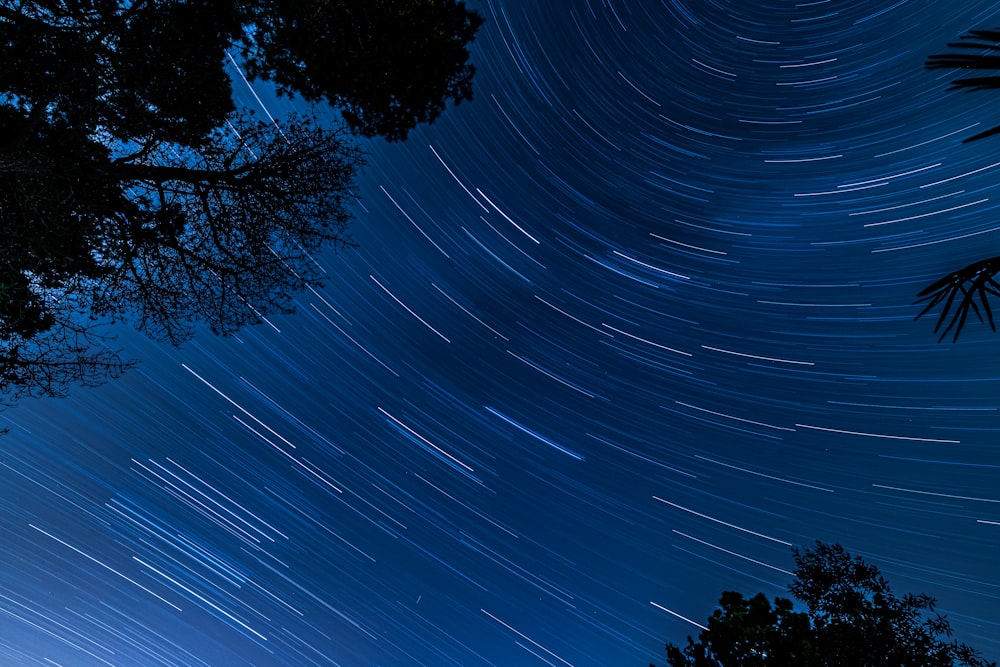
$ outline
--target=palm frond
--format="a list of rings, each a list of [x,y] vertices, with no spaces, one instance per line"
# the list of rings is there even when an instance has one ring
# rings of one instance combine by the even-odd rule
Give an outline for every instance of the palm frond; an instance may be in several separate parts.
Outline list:
[[[968,143],[976,140],[993,136],[1000,133],[1000,126],[997,126],[979,133],[963,140],[963,143]]]
[[[917,295],[917,303],[927,302],[926,306],[914,319],[919,319],[939,305],[944,304],[934,330],[936,334],[947,323],[940,335],[939,342],[943,340],[954,328],[953,341],[957,341],[971,310],[981,322],[988,322],[993,331],[997,331],[992,309],[989,303],[989,296],[1000,297],[1000,284],[994,279],[1000,271],[1000,256],[979,261],[953,272],[929,285]]]
[[[989,70],[1000,70],[1000,29],[993,30],[973,30],[961,36],[960,41],[947,44],[949,48],[965,51],[978,51],[977,53],[963,52],[931,55],[925,63],[926,69]],[[956,79],[951,82],[951,90],[960,89],[968,91],[991,90],[1000,90],[1000,75],[983,75]],[[1000,133],[1000,125],[963,140],[970,142]]]

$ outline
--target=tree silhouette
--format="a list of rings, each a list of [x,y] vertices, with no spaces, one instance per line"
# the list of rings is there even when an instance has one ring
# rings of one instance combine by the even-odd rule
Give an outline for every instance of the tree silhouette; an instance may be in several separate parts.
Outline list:
[[[1000,256],[978,261],[953,272],[936,281],[917,294],[917,302],[927,304],[916,317],[917,320],[941,304],[942,309],[935,326],[935,333],[941,332],[939,343],[953,330],[953,342],[957,340],[967,321],[970,311],[982,322],[988,322],[992,330],[997,330],[989,300],[989,296],[1000,296],[1000,284],[994,279],[1000,271]],[[1000,70],[1000,30],[974,30],[960,37],[960,41],[947,44],[949,48],[962,50],[958,52],[930,56],[925,65],[927,69]],[[950,90],[980,91],[1000,89],[1000,74],[958,78],[952,82]],[[966,143],[1000,134],[1000,125],[964,139]]]
[[[101,336],[101,323],[125,319],[152,337],[176,344],[189,338],[198,322],[226,335],[271,313],[291,311],[293,294],[323,277],[314,255],[322,249],[348,246],[350,188],[363,160],[354,134],[402,139],[418,124],[435,120],[447,104],[472,97],[468,45],[483,19],[455,0],[293,0],[144,0],[0,1],[0,194],[0,393],[8,396],[64,394],[69,384],[94,384],[129,367]],[[345,123],[319,122],[314,114],[264,120],[236,109],[231,82],[233,54],[242,58],[250,77],[271,78],[283,92],[333,104],[345,116]]]
[[[802,667],[996,667],[972,648],[951,639],[951,627],[944,617],[934,612],[935,600],[923,594],[897,597],[877,568],[839,546],[818,542],[812,548],[794,550],[795,578],[788,590],[806,609],[795,612],[792,600],[776,597],[773,606],[762,592],[747,601],[739,592],[723,592],[719,605],[696,641],[690,637],[684,649],[667,643],[667,655],[669,667],[761,667],[783,665]]]
[[[175,145],[140,149],[141,158],[126,156],[113,160],[108,168],[111,179],[129,186],[129,196],[120,209],[106,220],[95,252],[100,258],[101,277],[94,284],[92,308],[96,314],[132,319],[143,332],[176,344],[189,337],[194,322],[204,322],[216,333],[229,334],[271,312],[290,312],[291,294],[321,280],[322,272],[312,255],[322,248],[349,244],[346,232],[349,216],[346,205],[352,178],[361,158],[358,149],[344,143],[342,134],[322,127],[310,119],[291,117],[280,126],[239,116],[199,146],[180,149]]]
[[[449,100],[457,103],[471,98],[474,68],[467,64],[469,54],[466,47],[484,20],[466,8],[464,2],[416,0],[366,0],[362,2],[318,2],[314,0],[262,0],[256,9],[257,28],[249,34],[243,50],[250,74],[274,81],[282,92],[297,92],[310,102],[324,99],[341,110],[350,127],[367,136],[383,136],[390,140],[405,139],[407,132],[419,123],[436,120]]]

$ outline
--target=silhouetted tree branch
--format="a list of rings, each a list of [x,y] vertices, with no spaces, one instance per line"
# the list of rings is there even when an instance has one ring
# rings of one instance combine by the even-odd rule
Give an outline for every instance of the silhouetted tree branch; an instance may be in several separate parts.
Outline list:
[[[988,296],[1000,296],[1000,284],[994,278],[1000,270],[1000,257],[992,257],[969,265],[940,279],[923,290],[918,295],[918,302],[927,301],[926,307],[917,315],[918,319],[940,304],[944,303],[935,328],[935,334],[939,331],[944,323],[949,322],[941,332],[939,343],[954,328],[953,341],[957,340],[971,309],[981,322],[988,322],[994,332],[996,328]]]
[[[321,278],[322,272],[312,256],[323,248],[349,246],[347,198],[353,177],[361,161],[360,151],[344,141],[343,133],[326,129],[307,118],[288,118],[281,127],[244,118],[219,131],[201,146],[180,152],[147,151],[141,161],[126,160],[113,165],[110,172],[131,190],[130,205],[108,220],[98,252],[103,270],[93,305],[98,314],[128,317],[131,311],[140,330],[175,343],[188,338],[193,322],[206,322],[216,333],[229,334],[271,312],[291,312],[291,295]]]
[[[271,313],[292,311],[293,294],[323,277],[315,253],[349,246],[351,187],[363,158],[352,134],[402,139],[418,124],[435,120],[448,103],[470,99],[473,70],[467,48],[483,19],[456,0],[184,0],[59,0],[0,0],[0,215],[0,395],[62,395],[70,384],[93,384],[128,368],[100,335],[101,322],[126,320],[153,337],[177,344],[189,337],[198,322],[226,335]],[[241,54],[251,77],[272,79],[283,92],[330,103],[342,112],[346,123],[331,126],[302,115],[266,122],[236,111],[229,68],[230,54]]]
[[[1000,30],[974,30],[960,37],[961,41],[949,43],[948,48],[978,51],[978,53],[949,53],[930,56],[926,63],[927,69],[960,69],[983,70],[1000,70]],[[1000,89],[1000,75],[959,78],[953,81],[951,88],[955,90],[964,90],[971,91]],[[1000,132],[1000,125],[965,139],[964,143],[988,137]]]
[[[935,333],[941,332],[939,342],[944,340],[949,332],[953,332],[952,342],[957,340],[967,321],[970,311],[982,322],[988,322],[992,329],[997,331],[988,297],[1000,295],[1000,285],[994,278],[1000,270],[1000,256],[978,261],[951,273],[928,286],[918,294],[917,303],[928,302],[915,319],[919,319],[940,305],[942,309],[935,326]],[[1000,70],[1000,30],[974,30],[960,37],[960,41],[949,43],[947,47],[963,51],[929,56],[925,65],[927,69]],[[952,82],[951,90],[979,91],[1000,89],[1000,75],[961,77]],[[965,143],[1000,134],[1000,125],[966,138]]]
[[[89,322],[81,324],[76,312],[63,312],[52,316],[51,326],[44,332],[25,337],[7,331],[0,335],[0,393],[8,403],[23,397],[63,397],[72,385],[95,386],[120,375],[134,365],[134,361],[124,359],[118,350],[111,347],[113,340],[101,335]]]

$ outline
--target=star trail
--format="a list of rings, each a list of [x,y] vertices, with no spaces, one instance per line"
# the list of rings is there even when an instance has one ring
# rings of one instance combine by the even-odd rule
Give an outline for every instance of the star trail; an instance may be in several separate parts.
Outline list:
[[[997,96],[946,92],[953,72],[925,71],[923,61],[966,30],[1000,26],[1000,7],[985,1],[890,0],[747,3],[734,0],[484,0],[471,3],[487,19],[473,46],[477,94],[399,144],[373,142],[354,206],[353,249],[316,258],[329,279],[297,296],[297,311],[224,339],[203,332],[180,349],[157,345],[123,328],[117,342],[142,363],[119,380],[60,399],[25,401],[0,413],[7,434],[0,439],[0,663],[7,665],[491,665],[640,666],[664,661],[663,644],[697,633],[724,589],[781,596],[791,578],[791,547],[834,541],[880,567],[897,592],[925,592],[937,598],[960,640],[1000,659],[1000,369],[1000,338],[973,320],[957,343],[938,343],[930,319],[914,322],[916,293],[951,270],[999,253],[1000,139],[961,140],[998,123]],[[280,116],[297,102],[242,87],[242,102]]]

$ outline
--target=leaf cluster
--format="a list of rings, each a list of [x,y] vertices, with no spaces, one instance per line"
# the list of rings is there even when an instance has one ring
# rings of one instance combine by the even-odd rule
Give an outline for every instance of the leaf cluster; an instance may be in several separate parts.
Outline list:
[[[1000,269],[1000,257],[991,257],[971,264],[947,275],[928,286],[917,295],[917,303],[927,301],[925,308],[914,319],[922,317],[940,304],[944,304],[935,326],[935,333],[941,330],[940,342],[954,329],[953,342],[957,340],[966,323],[970,311],[976,315],[980,322],[988,322],[992,330],[997,330],[989,300],[989,296],[1000,296],[1000,285],[995,278]],[[942,327],[947,321],[947,326]]]
[[[301,94],[307,101],[325,100],[340,110],[351,128],[366,136],[381,136],[389,140],[402,140],[417,124],[435,121],[449,101],[457,103],[471,99],[474,67],[468,63],[468,46],[484,19],[467,8],[465,3],[434,0],[367,0],[363,2],[318,2],[314,0],[262,0],[253,13],[257,24],[244,44],[243,53],[249,74],[277,83],[280,92]]]
[[[926,306],[914,319],[919,319],[940,305],[942,309],[935,325],[935,333],[941,332],[939,343],[953,330],[953,343],[957,340],[972,312],[981,322],[987,322],[995,333],[996,327],[989,298],[1000,295],[1000,285],[995,278],[1000,269],[1000,256],[978,261],[952,272],[923,289],[917,296],[917,303],[926,302]],[[960,41],[949,43],[948,47],[958,51],[930,56],[924,65],[930,70],[945,69],[991,71],[1000,70],[1000,30],[979,29],[960,36]],[[951,89],[969,91],[1000,90],[1000,74],[981,74],[973,76],[963,76],[952,81]],[[982,139],[1000,134],[1000,124],[964,139],[965,143]]]
[[[746,601],[740,593],[724,592],[715,611],[696,641],[690,637],[684,649],[668,643],[667,656],[669,667],[758,667],[791,665],[805,667],[996,667],[973,649],[950,638],[953,633],[946,618],[935,611],[935,601],[925,594],[896,596],[878,568],[847,552],[842,546],[818,542],[811,548],[794,550],[795,577],[788,590],[806,610],[796,611],[791,600],[778,597],[772,604],[762,592]]]
[[[960,51],[951,53],[933,55],[929,57],[925,65],[927,69],[1000,70],[1000,30],[973,30],[960,37],[960,41],[949,43],[947,47]],[[976,91],[1000,89],[1000,76],[994,75],[964,77],[954,80],[950,86],[954,90]],[[969,142],[992,136],[1000,133],[1000,125],[964,139]]]

